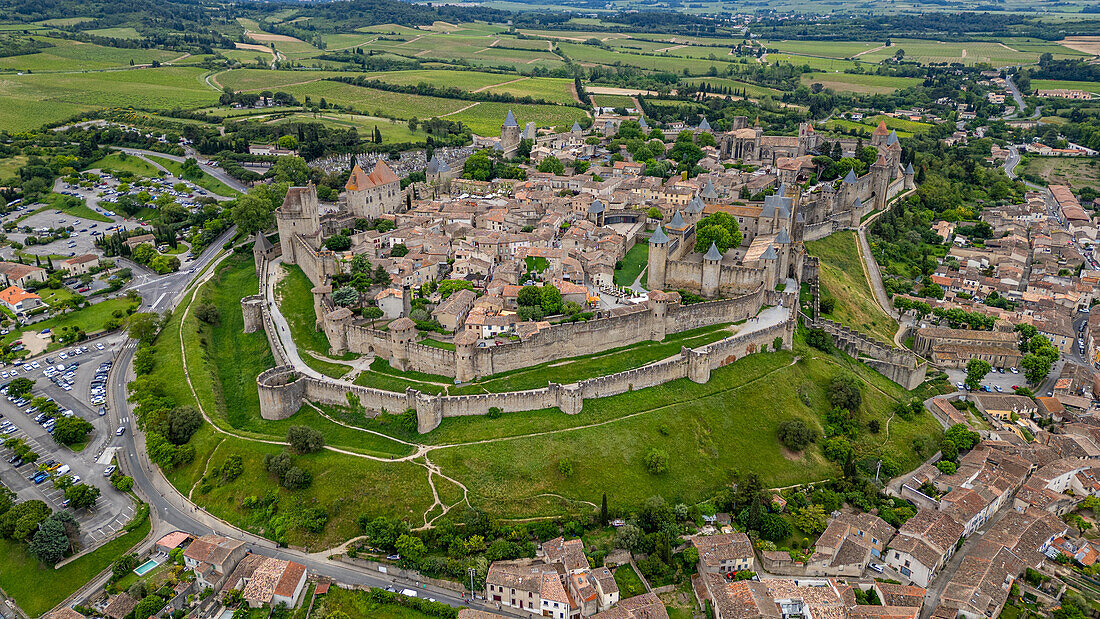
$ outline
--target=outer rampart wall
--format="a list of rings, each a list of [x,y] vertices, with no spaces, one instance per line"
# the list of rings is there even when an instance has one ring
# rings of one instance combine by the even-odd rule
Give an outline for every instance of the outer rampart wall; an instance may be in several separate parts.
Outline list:
[[[699,349],[684,349],[677,355],[643,367],[565,385],[550,383],[547,387],[530,390],[458,396],[432,395],[410,388],[401,393],[348,384],[334,380],[301,376],[289,366],[281,366],[264,372],[257,379],[262,417],[269,419],[284,419],[294,414],[306,400],[333,405],[346,405],[349,392],[355,394],[363,406],[374,414],[382,411],[399,412],[412,408],[417,412],[419,432],[426,433],[437,427],[443,418],[485,414],[494,407],[508,413],[557,407],[567,414],[580,413],[585,399],[606,397],[686,378],[700,383],[709,380],[711,370],[770,345],[777,336],[784,338],[784,345],[789,348],[794,323],[789,319],[781,323],[752,333],[737,334]]]

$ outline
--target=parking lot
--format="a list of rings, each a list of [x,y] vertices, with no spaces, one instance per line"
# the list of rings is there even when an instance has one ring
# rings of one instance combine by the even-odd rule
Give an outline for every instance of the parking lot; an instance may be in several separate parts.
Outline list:
[[[81,482],[100,488],[101,494],[94,507],[72,511],[81,524],[85,543],[93,543],[110,536],[127,522],[133,513],[132,500],[112,487],[104,473],[113,458],[118,438],[106,412],[104,394],[96,386],[106,387],[106,372],[124,336],[116,335],[39,357],[19,367],[5,367],[0,373],[8,372],[8,378],[0,378],[0,384],[7,384],[15,377],[34,378],[35,384],[31,394],[20,402],[0,396],[0,425],[0,439],[21,438],[39,457],[36,463],[9,462],[15,455],[12,449],[0,445],[0,480],[22,500],[42,500],[54,511],[67,509],[63,492],[55,487],[51,478],[36,484],[32,479],[39,466],[53,461],[57,467],[68,467],[67,474],[79,476]],[[48,420],[37,420],[29,400],[39,396],[51,398],[65,414],[76,415],[90,422],[94,427],[83,450],[75,452],[53,441]],[[46,376],[48,368],[53,370],[51,378]]]

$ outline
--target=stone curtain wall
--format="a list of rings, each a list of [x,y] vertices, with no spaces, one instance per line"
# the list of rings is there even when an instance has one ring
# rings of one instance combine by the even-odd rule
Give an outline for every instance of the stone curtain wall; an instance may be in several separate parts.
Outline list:
[[[294,414],[306,400],[332,405],[346,405],[348,393],[355,394],[371,416],[383,411],[399,413],[412,408],[417,412],[419,432],[426,433],[437,427],[443,418],[485,414],[494,406],[508,413],[557,407],[567,414],[580,413],[585,399],[608,397],[685,378],[698,382],[708,382],[711,369],[727,365],[736,359],[766,349],[771,350],[774,339],[781,336],[785,348],[790,348],[794,325],[792,313],[784,322],[762,330],[733,336],[697,349],[683,348],[678,355],[643,367],[567,385],[552,383],[541,389],[459,396],[431,395],[409,388],[404,392],[395,392],[348,384],[331,379],[321,379],[301,375],[288,366],[281,366],[262,373],[257,379],[262,415],[265,419],[284,419]],[[797,295],[783,294],[785,307],[792,307]],[[733,304],[736,299],[698,305]]]
[[[649,340],[659,341],[667,335],[701,327],[747,319],[759,313],[768,296],[761,285],[752,293],[738,297],[694,304],[686,306],[653,301],[650,308],[641,307],[632,312],[588,321],[555,325],[524,341],[506,341],[472,349],[472,375],[464,378],[481,377],[524,368],[559,359],[593,354]],[[349,351],[360,354],[375,354],[389,360],[394,368],[452,377],[459,376],[458,352],[414,343],[396,344],[389,333],[354,324],[351,315],[341,320],[326,313],[323,326],[335,353]]]
[[[853,329],[826,319],[820,319],[813,322],[813,326],[823,329],[833,337],[835,345],[849,354],[865,363],[908,390],[914,389],[924,381],[927,371],[927,362],[908,350],[891,348]]]

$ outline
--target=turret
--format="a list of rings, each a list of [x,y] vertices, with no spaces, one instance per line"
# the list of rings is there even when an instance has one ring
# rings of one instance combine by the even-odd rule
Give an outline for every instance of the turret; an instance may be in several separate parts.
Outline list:
[[[904,172],[904,186],[905,190],[911,190],[915,188],[914,175],[914,169],[911,161],[907,166]]]
[[[662,290],[665,286],[665,281],[667,265],[669,238],[659,224],[649,240],[647,288],[652,291]]]
[[[476,369],[474,359],[476,352],[476,348],[479,338],[475,332],[468,330],[464,330],[454,338],[454,342],[456,349],[456,382],[470,382],[476,378]]]
[[[722,255],[713,241],[703,259],[702,268],[701,293],[702,297],[713,298],[718,296],[719,290]]]
[[[415,338],[416,331],[414,322],[407,317],[401,317],[389,324],[389,331],[391,343],[391,354],[390,363],[393,368],[402,371],[408,371],[408,347]]]
[[[774,241],[778,256],[777,269],[777,278],[780,280],[785,279],[788,275],[790,261],[791,247],[791,240],[785,228],[781,228]]]

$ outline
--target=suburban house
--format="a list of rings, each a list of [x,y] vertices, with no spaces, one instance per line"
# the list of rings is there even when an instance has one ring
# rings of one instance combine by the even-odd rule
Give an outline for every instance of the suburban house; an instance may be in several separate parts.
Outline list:
[[[127,238],[124,243],[131,251],[139,245],[144,244],[156,245],[156,237],[152,234],[142,234]]]
[[[216,535],[205,535],[194,540],[183,553],[185,566],[194,571],[197,580],[202,587],[210,586],[216,589],[220,588],[227,576],[237,565],[246,554],[245,542]]]
[[[80,276],[88,273],[100,265],[99,257],[94,254],[86,254],[68,259],[63,262],[61,268],[67,271],[70,276]]]
[[[486,600],[535,614],[542,614],[544,594],[554,598],[559,587],[565,595],[560,580],[559,567],[544,563],[526,560],[516,561],[496,561],[491,564],[486,577]],[[554,619],[567,619],[569,610],[568,602],[562,607],[562,601],[550,599],[550,611],[554,610],[553,604],[559,604],[557,610],[565,613],[560,616],[553,614]],[[556,588],[552,587],[544,580],[544,576],[550,576],[557,584]]]
[[[14,285],[0,291],[0,303],[18,316],[22,316],[35,309],[46,305],[37,294],[26,291]]]
[[[752,544],[747,535],[741,532],[707,536],[693,536],[690,541],[698,550],[699,556],[699,571],[705,573],[719,574],[734,573],[745,570],[752,570],[754,565],[754,553]]]
[[[0,261],[0,282],[7,286],[17,286],[22,288],[26,288],[33,282],[44,282],[47,278],[47,270],[37,266],[24,264],[16,262]]]

